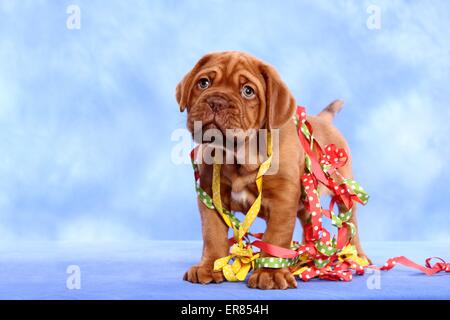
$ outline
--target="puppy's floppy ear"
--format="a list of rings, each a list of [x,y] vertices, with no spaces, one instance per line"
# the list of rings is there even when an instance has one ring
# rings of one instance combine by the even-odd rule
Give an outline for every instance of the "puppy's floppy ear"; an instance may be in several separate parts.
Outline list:
[[[261,65],[261,72],[265,80],[266,86],[266,108],[267,120],[269,128],[279,128],[292,119],[296,109],[296,102],[285,83],[281,79],[278,73],[272,66],[265,64]]]
[[[183,112],[188,106],[188,104],[191,92],[194,86],[193,79],[197,73],[200,69],[202,67],[212,58],[212,54],[207,54],[201,58],[190,72],[188,72],[178,84],[176,88],[176,99],[178,103],[180,108],[180,112]]]

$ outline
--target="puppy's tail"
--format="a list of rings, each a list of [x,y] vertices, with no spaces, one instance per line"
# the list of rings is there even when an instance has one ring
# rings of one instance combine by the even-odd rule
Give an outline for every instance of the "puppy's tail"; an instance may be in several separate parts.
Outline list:
[[[334,119],[336,114],[342,109],[344,102],[340,100],[336,100],[332,102],[318,114],[318,117],[330,122]]]

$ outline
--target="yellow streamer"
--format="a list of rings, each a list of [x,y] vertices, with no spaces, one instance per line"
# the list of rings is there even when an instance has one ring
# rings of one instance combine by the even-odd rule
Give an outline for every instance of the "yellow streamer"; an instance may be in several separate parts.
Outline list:
[[[236,228],[232,223],[228,215],[227,215],[223,212],[223,208],[221,198],[220,180],[221,170],[221,165],[219,164],[214,163],[213,168],[213,181],[212,185],[213,199],[213,203],[216,209],[222,217],[225,222],[228,226],[234,230],[235,237],[236,239],[237,232]]]
[[[214,264],[214,271],[222,271],[226,279],[231,282],[240,281],[244,281],[249,271],[252,269],[255,259],[259,258],[259,254],[254,254],[251,247],[243,248],[238,244],[234,244],[231,249],[230,255],[216,260]],[[230,266],[229,262],[234,259],[233,263]]]
[[[358,253],[354,245],[348,244],[347,246],[343,248],[341,252],[339,252],[338,257],[341,262],[343,262],[346,260],[351,260],[360,265],[361,266],[367,266],[370,264],[367,260],[366,258],[362,258],[358,256]]]
[[[256,184],[258,192],[258,196],[248,211],[238,230],[231,221],[228,215],[224,214],[221,198],[220,184],[221,168],[221,164],[214,163],[213,168],[213,181],[212,185],[213,199],[213,204],[228,226],[232,228],[234,232],[234,237],[237,243],[232,246],[230,255],[216,260],[214,264],[214,271],[222,271],[225,277],[229,281],[244,281],[248,273],[252,268],[254,264],[254,260],[258,258],[260,254],[254,254],[252,248],[249,246],[244,247],[243,239],[246,234],[258,215],[261,207],[262,197],[262,187],[263,177],[270,168],[272,161],[272,142],[271,135],[269,132],[267,136],[268,159],[261,164],[258,171],[256,179]],[[229,263],[233,258],[233,263],[230,265]]]

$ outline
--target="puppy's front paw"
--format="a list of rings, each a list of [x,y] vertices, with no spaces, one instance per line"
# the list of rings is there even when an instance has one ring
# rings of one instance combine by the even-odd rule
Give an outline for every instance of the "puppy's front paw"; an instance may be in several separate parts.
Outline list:
[[[213,266],[201,265],[197,265],[191,267],[184,275],[183,279],[190,282],[194,283],[207,284],[212,282],[219,283],[224,282],[224,277],[221,271],[214,271]]]
[[[294,277],[291,273],[287,268],[276,269],[264,268],[260,268],[255,270],[248,280],[248,287],[252,288],[267,289],[282,289],[295,288],[297,287],[297,283]]]

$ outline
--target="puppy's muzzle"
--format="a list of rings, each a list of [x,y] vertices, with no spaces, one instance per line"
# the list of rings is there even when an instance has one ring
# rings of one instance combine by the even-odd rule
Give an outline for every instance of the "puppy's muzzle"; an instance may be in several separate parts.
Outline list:
[[[222,110],[226,109],[230,107],[230,102],[228,98],[226,96],[217,94],[218,95],[214,95],[207,97],[206,101],[213,112],[216,113]]]

